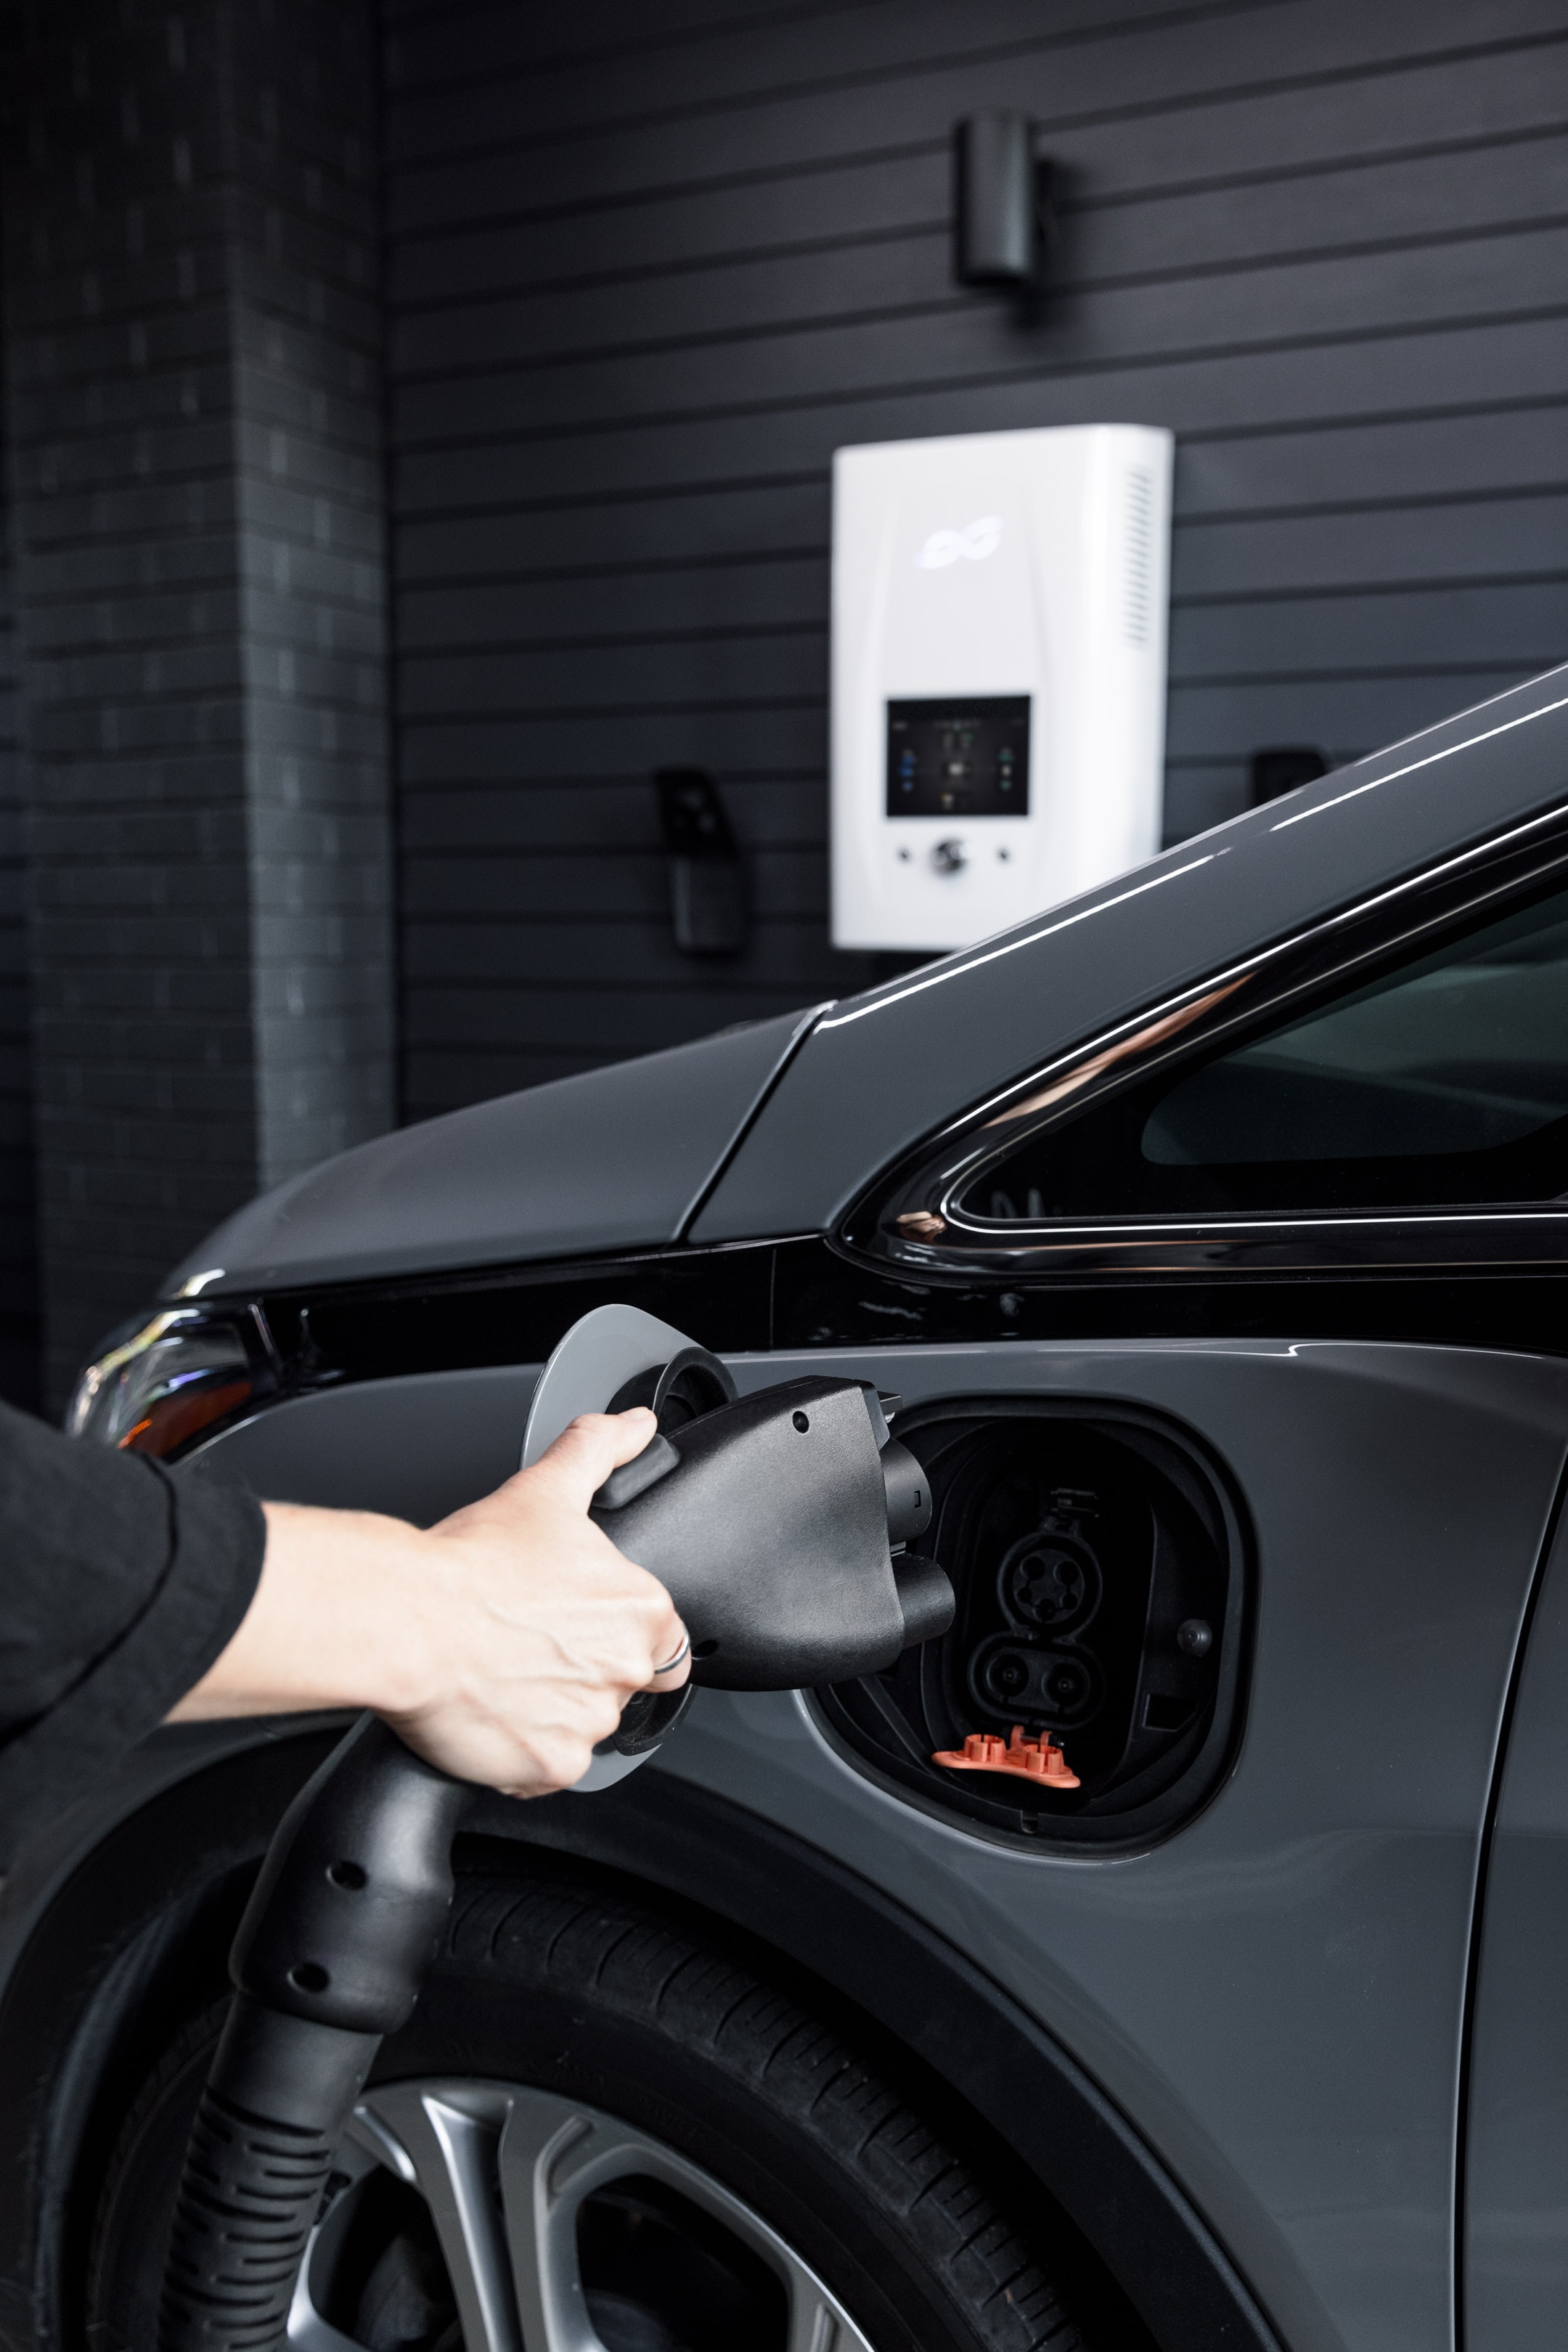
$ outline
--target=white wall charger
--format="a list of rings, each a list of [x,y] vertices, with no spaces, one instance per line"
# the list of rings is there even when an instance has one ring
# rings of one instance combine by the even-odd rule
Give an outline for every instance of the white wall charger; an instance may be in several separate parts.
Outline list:
[[[831,777],[832,939],[839,948],[917,950],[963,947],[1149,858],[1160,848],[1172,436],[1164,429],[1102,424],[844,447],[834,456]]]

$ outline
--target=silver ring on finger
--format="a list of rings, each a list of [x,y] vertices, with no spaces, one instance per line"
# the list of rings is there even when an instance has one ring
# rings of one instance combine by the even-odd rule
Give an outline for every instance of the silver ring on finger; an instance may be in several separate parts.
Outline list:
[[[688,1656],[691,1645],[688,1634],[682,1642],[678,1649],[668,1661],[655,1666],[653,1672],[655,1676],[663,1675],[676,1669]]]

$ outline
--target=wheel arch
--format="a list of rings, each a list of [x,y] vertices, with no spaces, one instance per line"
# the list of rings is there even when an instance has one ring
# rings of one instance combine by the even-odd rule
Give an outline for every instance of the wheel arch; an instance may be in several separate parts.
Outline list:
[[[227,1947],[257,1863],[287,1801],[340,1735],[319,1728],[297,1738],[264,1738],[193,1769],[134,1808],[100,1816],[37,1904],[0,1991],[0,2346],[13,2352],[81,2343],[77,2300],[84,2281],[90,2212],[125,2104],[182,2007],[206,1985],[221,1990]]]
[[[595,1865],[746,1937],[864,2020],[880,2042],[896,2042],[1061,2209],[1144,2317],[1163,2352],[1281,2352],[1280,2340],[1214,2233],[1124,2116],[1051,2035],[950,1943],[834,1858],[718,1795],[665,1772],[641,1772],[588,1803],[568,1795],[524,1806],[482,1797],[464,1834],[492,1853],[523,1845]],[[78,1862],[38,1916],[0,2000],[0,2342],[31,2352],[38,2342],[80,2342],[71,2323],[72,2273],[83,2271],[84,2236],[124,2084],[148,2062],[176,2008],[221,1977],[228,1938],[273,1823],[336,1735],[320,1731],[266,1741],[194,1771],[111,1827]]]

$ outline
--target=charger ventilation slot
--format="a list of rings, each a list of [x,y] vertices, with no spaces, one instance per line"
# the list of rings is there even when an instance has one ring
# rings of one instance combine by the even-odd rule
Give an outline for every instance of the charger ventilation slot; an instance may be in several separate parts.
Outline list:
[[[1127,642],[1139,647],[1147,644],[1149,632],[1153,593],[1155,490],[1152,477],[1145,469],[1134,469],[1126,477],[1126,556],[1124,631]]]

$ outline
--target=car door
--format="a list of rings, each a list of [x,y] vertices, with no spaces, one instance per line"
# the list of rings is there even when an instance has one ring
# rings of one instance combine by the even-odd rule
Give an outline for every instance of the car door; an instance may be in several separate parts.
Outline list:
[[[1469,2342],[1490,2352],[1538,2352],[1561,2341],[1568,2299],[1568,2009],[1563,1995],[1568,1930],[1568,1538],[1560,1524],[1545,1563],[1511,1707],[1494,1823],[1484,1853],[1483,1898],[1467,2106],[1464,2285]]]
[[[1051,1425],[1036,1552],[1092,1549],[1136,1431],[1156,1433],[1237,1529],[1223,1609],[1160,1608],[1156,1576],[1124,1656],[1098,1657],[1102,1693],[1128,1692],[1125,1755],[1009,1826],[937,1753],[937,1738],[1010,1728],[991,1661],[1009,1654],[1036,1730],[1051,1717],[1049,1629],[961,1610],[950,1673],[873,1696],[706,1701],[667,1769],[712,1780],[839,1853],[965,1947],[1078,2054],[1195,2197],[1283,2340],[1294,2347],[1444,2347],[1456,2341],[1456,2205],[1477,1886],[1509,1691],[1568,1454],[1568,1366],[1561,1356],[1568,1193],[1568,830],[1552,811],[1415,868],[1279,940],[1207,967],[914,1144],[835,1208],[831,1238],[780,1247],[774,1281],[774,1350],[748,1377],[841,1363],[902,1394],[900,1434],[936,1431],[933,1491],[956,1453],[952,1426]],[[1530,2027],[1515,2019],[1506,2064],[1496,2019],[1512,1999],[1500,1961],[1477,2052],[1478,2228],[1529,2232],[1489,2118],[1529,2081]],[[1543,2002],[1549,1983],[1524,1895],[1508,1894],[1515,1816],[1504,1804],[1495,1853],[1492,1919]],[[963,1581],[994,1597],[1014,1570],[984,1534],[985,1499],[936,1528]],[[782,1175],[741,1163],[695,1231],[716,1237]],[[760,1121],[776,1153],[792,1116],[789,1076]],[[1195,1617],[1209,1638],[1201,1682],[1180,1646]],[[1525,1676],[1519,1736],[1552,1713]],[[1164,1728],[1171,1767],[1164,1790],[1145,1742]],[[801,1116],[810,1118],[812,1039],[799,1067]],[[1058,1725],[1068,1764],[1094,1739]],[[1543,1603],[1538,1679],[1552,1683]]]

